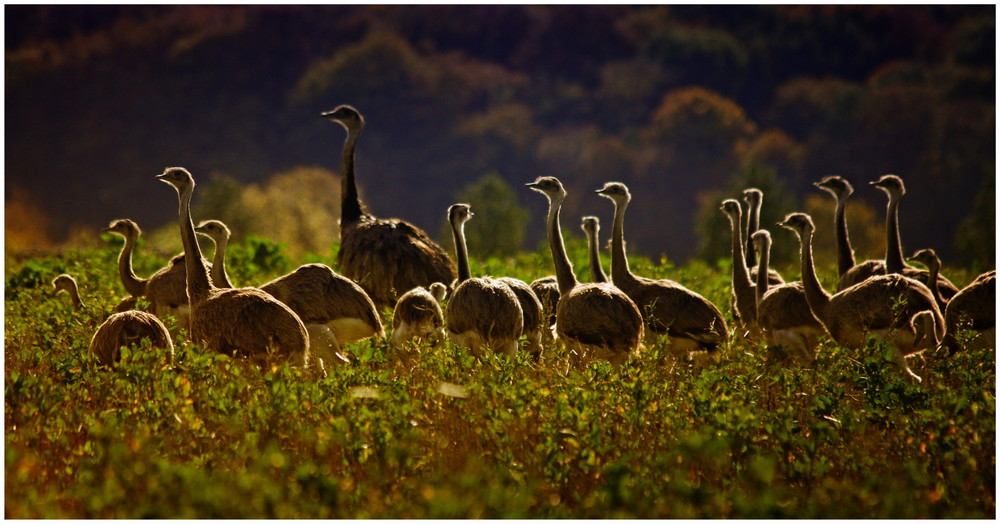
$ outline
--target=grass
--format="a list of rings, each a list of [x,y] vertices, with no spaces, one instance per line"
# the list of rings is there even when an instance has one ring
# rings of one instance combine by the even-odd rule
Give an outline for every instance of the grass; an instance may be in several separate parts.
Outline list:
[[[263,373],[244,362],[208,352],[180,337],[173,362],[146,347],[128,351],[115,369],[99,369],[86,349],[94,331],[123,293],[115,271],[116,247],[108,245],[8,263],[5,286],[5,518],[995,518],[995,358],[993,352],[967,352],[915,364],[923,383],[907,381],[886,348],[873,340],[863,352],[847,351],[826,340],[811,367],[781,365],[765,347],[735,340],[714,365],[697,370],[665,355],[659,343],[619,369],[601,361],[564,373],[559,347],[549,347],[542,362],[488,358],[480,362],[448,344],[399,349],[384,341],[363,341],[347,346],[353,360],[318,382],[285,365]],[[631,265],[637,274],[678,279],[728,311],[729,268],[695,263],[682,267],[635,258]],[[293,267],[274,247],[258,239],[234,250],[230,265],[243,282],[261,282]],[[528,281],[552,271],[547,254],[537,251],[513,259],[476,262],[472,272],[515,276]],[[87,309],[74,311],[65,296],[52,297],[49,281],[63,271],[77,276]],[[136,273],[147,276],[165,260],[136,253]],[[569,244],[579,273],[585,269],[583,244]],[[972,275],[948,273],[958,282]],[[330,257],[314,256],[309,261],[331,262]]]

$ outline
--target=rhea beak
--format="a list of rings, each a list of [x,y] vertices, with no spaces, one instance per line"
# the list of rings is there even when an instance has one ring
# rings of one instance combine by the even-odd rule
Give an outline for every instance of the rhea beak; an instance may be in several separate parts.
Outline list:
[[[533,182],[524,184],[525,186],[526,187],[531,188],[533,189],[537,187],[537,183]]]

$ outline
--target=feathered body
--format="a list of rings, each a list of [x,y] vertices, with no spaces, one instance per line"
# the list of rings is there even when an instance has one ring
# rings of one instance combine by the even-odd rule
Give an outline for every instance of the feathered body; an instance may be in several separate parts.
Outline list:
[[[335,360],[347,360],[340,352],[342,344],[374,336],[383,336],[383,325],[373,302],[359,285],[323,264],[314,263],[301,266],[290,273],[263,284],[259,288],[290,308],[305,325],[310,337],[310,346],[313,356],[321,358],[327,365]],[[225,265],[225,253],[230,235],[228,227],[219,220],[206,220],[199,224],[195,231],[212,239],[217,246],[211,273],[214,284],[222,289],[232,287]]]
[[[142,311],[133,310],[113,314],[104,321],[92,337],[88,350],[96,356],[100,364],[108,366],[116,364],[121,359],[121,348],[139,345],[143,339],[148,339],[152,348],[167,349],[169,353],[168,358],[172,360],[174,348],[171,337],[167,329],[155,315]]]
[[[647,335],[658,336],[669,335],[668,347],[675,353],[684,353],[701,350],[714,351],[725,345],[728,339],[727,326],[721,313],[715,305],[699,294],[674,281],[664,279],[656,280],[634,275],[629,269],[625,251],[623,226],[625,210],[630,200],[630,195],[626,186],[617,182],[609,182],[597,193],[611,200],[615,206],[615,215],[612,230],[612,253],[611,276],[613,284],[626,294],[638,307],[645,321]]]
[[[963,349],[996,349],[996,313],[995,308],[996,296],[995,269],[981,275],[953,296],[947,304],[944,315],[946,329],[942,347],[950,354]],[[964,346],[959,343],[959,334],[965,330],[973,331],[973,337]]]
[[[904,261],[898,219],[898,210],[902,197],[905,193],[905,187],[901,179],[894,175],[884,175],[877,180],[869,183],[887,194],[888,198],[886,217],[886,256],[884,260],[870,260],[854,266],[842,274],[837,287],[840,291],[874,276],[892,273],[903,275],[929,285],[930,272],[926,270],[919,269],[906,265]],[[945,277],[939,275],[937,281],[941,296],[946,300],[951,298],[959,289]]]
[[[816,275],[812,255],[812,237],[814,229],[811,217],[803,213],[792,213],[780,224],[798,234],[801,244],[801,260],[804,288],[810,309],[837,343],[852,349],[862,349],[871,335],[885,340],[895,348],[899,362],[912,376],[918,379],[909,369],[902,356],[936,346],[944,332],[944,319],[930,291],[924,284],[903,275],[893,274],[876,276],[831,295],[822,288]]]
[[[609,283],[594,283],[582,284],[577,281],[566,252],[561,232],[559,215],[566,193],[560,181],[553,177],[540,177],[526,186],[545,195],[550,202],[547,217],[547,236],[552,254],[559,294],[556,310],[556,335],[583,360],[588,357],[605,359],[615,363],[620,363],[636,354],[640,349],[645,333],[642,316],[636,304],[621,290]]]
[[[517,297],[507,284],[489,277],[478,277],[462,281],[455,290],[448,302],[446,320],[449,337],[456,345],[469,348],[479,357],[484,348],[512,356],[517,350],[517,340],[523,330],[523,316]]]
[[[387,219],[376,218],[369,214],[360,200],[355,177],[355,152],[357,141],[364,127],[364,120],[356,109],[350,106],[342,105],[321,115],[342,125],[348,132],[342,152],[341,172],[342,182],[341,220],[340,224],[341,242],[337,260],[342,273],[362,286],[378,307],[393,307],[399,295],[417,286],[428,286],[435,282],[450,283],[456,276],[456,269],[444,250],[421,229],[405,221],[393,218]]]
[[[444,318],[439,299],[433,293],[422,287],[418,286],[403,294],[396,303],[393,316],[394,329],[392,333],[392,340],[395,345],[402,345],[409,341],[418,341],[431,340],[443,334]],[[443,292],[445,285],[437,283]]]
[[[179,206],[178,217],[185,254],[184,259],[188,293],[191,305],[191,340],[221,353],[252,358],[262,364],[270,360],[286,360],[296,365],[304,365],[307,358],[309,345],[305,327],[297,315],[290,308],[258,288],[221,289],[213,286],[209,280],[208,270],[201,261],[202,257],[190,213],[190,203],[195,184],[192,175],[184,168],[168,168],[157,178],[173,186],[178,194]]]
[[[557,281],[554,275],[541,277],[531,282],[530,286],[542,305],[545,325],[550,327],[554,325],[556,320],[556,306],[559,300],[559,289]]]
[[[540,356],[542,348],[541,343],[543,331],[546,327],[542,304],[530,286],[521,280],[509,277],[500,277],[496,279],[507,285],[514,293],[519,302],[522,312],[523,323],[522,333],[526,338],[526,344],[524,349],[536,358]]]
[[[452,229],[458,263],[458,283],[448,302],[445,318],[449,339],[457,345],[468,348],[479,357],[484,348],[510,356],[514,355],[518,348],[518,339],[524,331],[524,315],[518,297],[506,281],[489,277],[471,278],[464,225],[473,215],[468,204],[454,204],[448,209],[448,219]]]
[[[810,309],[803,284],[798,281],[771,286],[765,275],[758,274],[755,290],[757,305],[757,324],[764,335],[766,343],[770,346],[781,346],[799,355],[808,362],[814,358],[819,337],[824,333],[824,327]],[[771,239],[769,231],[761,229],[754,233],[752,239],[759,258],[759,267],[766,269],[769,265]]]

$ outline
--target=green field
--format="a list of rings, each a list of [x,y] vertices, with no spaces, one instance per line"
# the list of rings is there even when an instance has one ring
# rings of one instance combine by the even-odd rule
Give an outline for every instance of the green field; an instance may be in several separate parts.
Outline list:
[[[400,350],[384,340],[350,344],[352,363],[335,367],[326,379],[315,381],[296,368],[278,367],[264,374],[247,363],[207,352],[179,338],[173,363],[164,354],[136,349],[116,369],[99,369],[87,350],[91,335],[123,294],[116,272],[117,245],[106,245],[21,261],[7,258],[5,281],[5,518],[847,518],[995,518],[996,477],[995,354],[970,352],[912,362],[923,383],[910,382],[893,362],[890,349],[872,341],[864,352],[848,351],[825,340],[813,366],[783,365],[776,351],[736,340],[713,365],[698,370],[661,353],[662,343],[649,346],[641,356],[617,369],[601,361],[565,373],[560,348],[550,346],[539,364],[520,354],[514,362],[492,357],[480,362],[447,344]],[[729,266],[694,263],[681,267],[635,257],[631,268],[639,275],[673,278],[704,295],[729,314]],[[229,268],[238,285],[263,282],[304,262],[332,262],[332,256],[314,256],[292,262],[270,243],[253,240],[232,247]],[[513,275],[527,281],[553,272],[545,249],[510,260],[473,261],[473,274]],[[52,296],[51,279],[63,271],[77,276],[87,308],[75,312],[65,295]],[[145,277],[166,261],[138,249],[135,272]],[[569,243],[579,276],[587,270],[581,242]],[[975,275],[945,267],[951,279],[961,286]],[[819,268],[826,285],[832,289],[833,268]]]

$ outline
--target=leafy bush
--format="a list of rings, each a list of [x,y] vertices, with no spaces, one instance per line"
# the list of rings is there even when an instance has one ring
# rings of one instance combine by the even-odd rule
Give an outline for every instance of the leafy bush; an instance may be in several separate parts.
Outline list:
[[[546,347],[543,359],[486,357],[481,363],[449,343],[401,350],[380,339],[347,344],[352,363],[333,367],[327,379],[313,380],[300,370],[282,365],[262,372],[247,362],[205,351],[179,334],[174,360],[143,347],[126,350],[122,364],[102,370],[86,351],[91,336],[119,296],[114,245],[103,249],[67,252],[7,268],[5,312],[5,517],[16,518],[995,518],[995,357],[993,352],[969,352],[911,363],[925,381],[908,382],[884,345],[873,342],[863,351],[848,351],[824,340],[817,360],[808,368],[780,364],[766,348],[737,339],[711,366],[696,368],[665,355],[662,342],[651,343],[639,357],[617,368],[601,361],[566,371],[559,346]],[[634,257],[632,269],[644,275],[675,278],[720,305],[728,304],[728,272],[702,263],[684,267]],[[250,282],[292,266],[279,245],[259,238],[235,250],[229,267]],[[552,272],[545,250],[504,259],[473,260],[473,269],[530,280]],[[50,278],[65,270],[77,275],[87,307],[77,312],[63,296],[51,296]],[[583,243],[575,240],[569,249],[579,271],[586,267]]]

